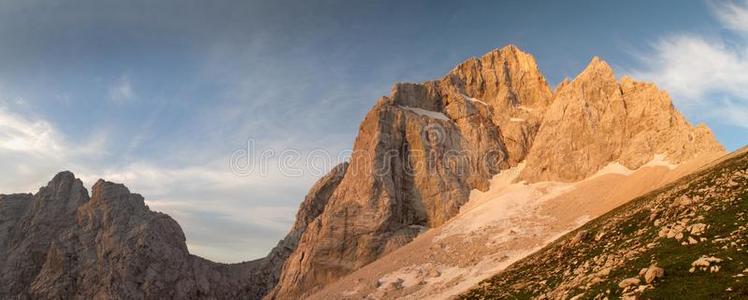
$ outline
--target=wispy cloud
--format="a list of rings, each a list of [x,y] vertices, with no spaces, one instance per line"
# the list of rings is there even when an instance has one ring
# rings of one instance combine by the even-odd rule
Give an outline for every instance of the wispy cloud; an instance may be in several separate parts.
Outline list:
[[[108,89],[109,95],[109,99],[112,103],[120,105],[130,102],[135,99],[136,95],[130,80],[127,75],[123,75],[115,81]]]
[[[82,157],[91,157],[105,153],[107,134],[102,131],[91,137],[88,141],[74,146],[68,143],[58,129],[46,120],[30,116],[26,116],[11,110],[0,102],[0,168],[13,175],[0,178],[0,192],[4,193],[13,192],[29,192],[39,187],[56,172],[74,166],[73,162]]]
[[[725,41],[718,39],[709,39],[703,36],[687,34],[681,34],[663,39],[654,45],[654,55],[641,56],[650,68],[640,74],[662,83],[667,90],[677,96],[683,96],[685,101],[696,102],[688,104],[697,104],[710,101],[704,97],[711,92],[725,92],[738,96],[748,96],[748,68],[748,57],[745,49],[729,46]]]
[[[723,24],[732,30],[746,34],[748,34],[748,1],[740,2],[725,1],[723,2],[711,2],[713,12]]]
[[[652,45],[651,49],[637,54],[645,68],[633,71],[634,76],[656,82],[662,87],[671,93],[674,101],[684,110],[703,115],[707,118],[724,124],[748,128],[748,64],[748,1],[741,2],[723,2],[709,4],[713,12],[728,34],[714,36],[692,33],[680,33],[664,37]]]
[[[24,153],[35,156],[54,155],[59,154],[62,149],[56,129],[47,122],[42,120],[35,120],[22,117],[11,113],[4,107],[0,106],[0,151],[9,151],[13,152]]]
[[[16,102],[0,99],[0,169],[4,170],[8,175],[0,178],[0,192],[27,192],[39,187],[37,183],[41,182],[53,172],[56,166],[60,165],[68,154],[64,142],[60,139],[58,130],[47,121],[20,115],[13,112],[10,107]],[[25,190],[14,190],[21,188]]]

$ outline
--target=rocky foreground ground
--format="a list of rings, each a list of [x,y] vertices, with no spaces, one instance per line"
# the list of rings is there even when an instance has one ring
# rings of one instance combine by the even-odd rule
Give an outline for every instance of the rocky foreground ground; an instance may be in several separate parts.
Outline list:
[[[715,299],[748,299],[748,186],[748,149],[743,149],[725,160],[630,202],[590,222],[530,256],[517,262],[458,298],[462,299]]]

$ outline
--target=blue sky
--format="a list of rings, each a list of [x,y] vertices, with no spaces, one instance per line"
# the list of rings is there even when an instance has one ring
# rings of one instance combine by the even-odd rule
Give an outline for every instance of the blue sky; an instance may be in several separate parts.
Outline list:
[[[323,150],[335,154],[350,148],[360,120],[379,96],[386,95],[394,82],[418,82],[440,77],[461,61],[511,43],[534,55],[550,83],[555,85],[565,77],[574,77],[596,54],[611,63],[619,76],[627,74],[652,82],[669,91],[676,105],[693,123],[706,122],[730,151],[748,143],[748,3],[685,1],[472,1],[2,1],[0,7],[0,165],[7,175],[0,179],[0,193],[34,191],[60,170],[70,169],[89,184],[101,177],[121,182],[145,196],[151,208],[169,213],[183,226],[192,252],[218,261],[235,262],[263,256],[287,232],[299,203],[320,172],[298,164],[302,174],[286,174],[272,158],[266,173],[237,176],[228,165],[231,155],[252,140],[259,151],[293,149],[303,153]],[[334,157],[321,164],[324,170],[340,159]]]

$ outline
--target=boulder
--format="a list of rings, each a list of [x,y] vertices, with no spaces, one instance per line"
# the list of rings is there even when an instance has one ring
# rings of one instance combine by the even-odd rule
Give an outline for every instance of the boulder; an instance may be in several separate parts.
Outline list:
[[[638,286],[639,285],[641,281],[639,278],[633,277],[632,278],[628,278],[621,281],[618,285],[619,287],[624,289],[628,287],[634,286]]]
[[[665,274],[664,269],[653,265],[649,267],[646,271],[644,275],[645,282],[648,284],[652,283],[657,279],[664,277]]]

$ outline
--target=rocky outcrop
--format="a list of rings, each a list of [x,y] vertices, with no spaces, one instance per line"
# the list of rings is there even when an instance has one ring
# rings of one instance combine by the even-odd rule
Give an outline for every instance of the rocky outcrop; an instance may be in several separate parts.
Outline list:
[[[100,180],[93,186],[91,199],[82,184],[71,172],[62,172],[34,195],[13,195],[0,197],[0,226],[3,230],[0,242],[2,246],[0,254],[0,299],[84,299],[257,298],[263,293],[255,275],[264,261],[230,265],[217,264],[189,254],[186,247],[184,234],[178,224],[167,215],[150,211],[139,194],[132,194],[122,185]]]
[[[563,83],[557,88],[552,103],[545,114],[534,145],[527,158],[527,164],[520,177],[530,182],[550,180],[572,182],[588,177],[609,163],[616,161],[631,169],[635,169],[653,159],[655,155],[663,155],[670,163],[679,163],[702,153],[712,153],[725,151],[709,130],[703,125],[693,128],[673,106],[669,96],[652,84],[639,82],[627,77],[617,81],[613,72],[608,64],[596,57],[590,62],[589,66],[572,81]]]
[[[508,152],[508,161],[513,166],[522,161],[530,150],[536,133],[540,126],[542,117],[552,98],[552,93],[534,58],[513,45],[492,51],[480,58],[472,58],[461,64],[449,73],[443,80],[450,83],[470,98],[484,102],[492,108],[492,120],[502,133],[502,140],[505,144]]]
[[[301,237],[297,248],[286,261],[280,281],[269,298],[287,299],[303,296],[405,244],[425,228],[440,225],[459,212],[459,208],[466,202],[472,189],[488,189],[488,179],[502,170],[524,159],[539,125],[540,116],[548,104],[550,92],[532,57],[511,46],[490,53],[479,59],[472,59],[456,68],[441,80],[415,84],[395,84],[390,96],[382,98],[369,112],[360,126],[349,169],[321,214],[309,226]]]
[[[29,295],[29,287],[38,275],[44,264],[50,247],[66,228],[74,227],[77,208],[89,200],[87,191],[80,180],[75,179],[71,172],[63,172],[56,175],[48,185],[42,188],[33,196],[27,195],[6,196],[2,197],[2,215],[11,217],[3,220],[1,227],[5,228],[4,240],[0,241],[3,251],[0,257],[0,265],[2,269],[0,276],[0,298],[7,298],[18,295]]]
[[[33,194],[13,194],[11,195],[0,195],[0,253],[7,253],[8,244],[11,236],[14,232],[15,226],[22,217],[27,207],[31,202],[33,198]]]
[[[454,161],[466,174],[459,174],[446,167],[442,159],[450,150],[459,153],[466,141],[453,122],[417,113],[390,103],[381,102],[366,117],[356,141],[350,165],[340,184],[335,190],[323,212],[310,223],[300,239],[298,247],[289,257],[284,267],[278,287],[273,296],[282,299],[295,298],[355,269],[375,259],[381,255],[408,242],[423,228],[431,224],[439,224],[455,213],[467,198],[470,186],[488,177],[469,169],[470,165],[462,156]],[[423,128],[432,128],[434,132],[423,132]],[[500,150],[500,144],[494,144],[495,148]]]

